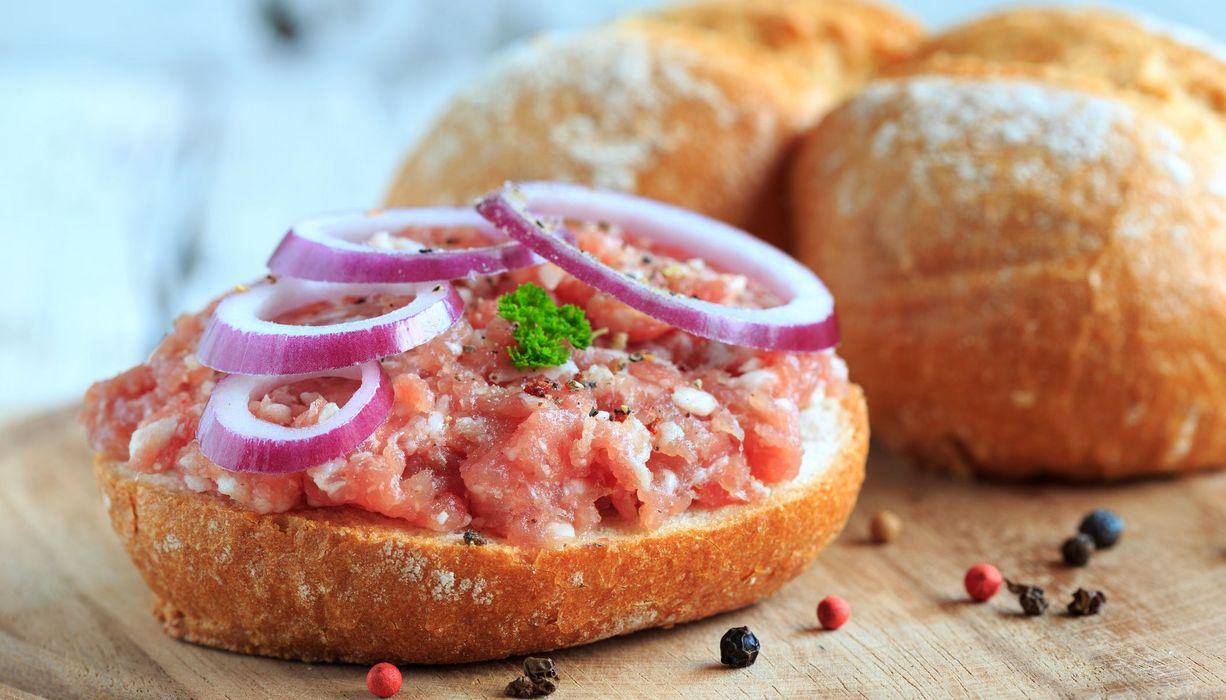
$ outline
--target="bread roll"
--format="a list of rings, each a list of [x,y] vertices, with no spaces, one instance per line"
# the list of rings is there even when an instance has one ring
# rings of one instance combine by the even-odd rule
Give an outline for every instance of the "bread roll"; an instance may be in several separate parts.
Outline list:
[[[858,0],[715,0],[671,7],[641,18],[649,21],[673,22],[704,29],[759,49],[778,60],[789,62],[806,74],[809,88],[822,95],[826,107],[857,89],[882,68],[911,55],[920,36],[920,28],[917,22],[893,8]]]
[[[1220,116],[1226,112],[1226,66],[1221,59],[1226,53],[1188,31],[1136,17],[1103,10],[1065,8],[1017,9],[989,15],[933,37],[918,48],[913,57],[897,69],[903,72],[924,72],[924,64],[955,58],[973,58],[996,65],[1021,64],[1098,81],[1107,86],[1163,100],[1185,100],[1192,106]]]
[[[864,398],[854,385],[841,402],[830,398],[808,410],[802,473],[758,504],[689,510],[652,532],[609,528],[587,535],[581,543],[561,549],[526,549],[501,543],[467,544],[458,533],[443,535],[405,527],[401,521],[352,508],[303,509],[281,514],[256,515],[215,494],[199,494],[111,461],[96,460],[95,470],[113,526],[155,596],[154,611],[171,637],[233,651],[309,661],[452,663],[492,659],[586,643],[653,627],[669,626],[744,606],[766,596],[802,572],[846,524],[863,480],[868,437]]]
[[[877,436],[926,462],[953,470],[1016,477],[1045,474],[1078,479],[1114,479],[1216,466],[1226,462],[1226,307],[1226,157],[1206,75],[1221,73],[1208,54],[1112,18],[1089,15],[1078,25],[1059,12],[1027,11],[989,18],[934,39],[900,75],[874,84],[827,117],[804,142],[793,176],[799,256],[821,273],[839,300],[843,334],[842,354],[867,393]],[[1192,66],[1164,95],[1144,88],[1143,65]],[[1095,66],[1120,54],[1122,63]]]
[[[914,24],[876,7],[853,2],[711,2],[626,21],[620,24],[572,36],[542,38],[502,56],[482,78],[455,97],[409,154],[385,198],[386,205],[462,204],[510,180],[555,179],[630,191],[690,208],[750,230],[783,247],[787,247],[786,156],[799,134],[881,58],[891,58],[907,50],[919,33]]]

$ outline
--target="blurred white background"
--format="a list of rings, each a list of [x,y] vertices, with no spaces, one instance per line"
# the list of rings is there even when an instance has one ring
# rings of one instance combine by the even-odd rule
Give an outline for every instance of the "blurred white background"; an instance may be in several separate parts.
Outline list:
[[[0,275],[4,290],[0,303],[0,418],[75,401],[89,382],[142,361],[179,311],[198,307],[227,286],[262,274],[263,262],[290,222],[315,212],[376,204],[400,156],[451,92],[473,75],[491,52],[537,31],[588,26],[637,8],[660,4],[651,0],[112,0],[0,0]],[[1136,0],[1112,5],[1195,27],[1214,37],[1226,36],[1226,6],[1218,1]],[[1007,3],[991,0],[896,0],[934,29]]]

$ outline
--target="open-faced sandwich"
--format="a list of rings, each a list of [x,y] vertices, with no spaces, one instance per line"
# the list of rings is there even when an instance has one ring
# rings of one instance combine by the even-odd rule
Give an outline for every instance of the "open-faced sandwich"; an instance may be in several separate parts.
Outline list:
[[[96,472],[114,526],[155,596],[155,612],[171,636],[237,651],[309,660],[462,662],[551,649],[708,616],[758,601],[801,572],[846,521],[862,481],[868,431],[863,400],[832,348],[837,339],[832,298],[811,271],[762,241],[697,214],[633,196],[559,184],[529,183],[488,195],[473,209],[392,209],[318,218],[293,227],[273,254],[267,279],[232,291],[199,313],[183,316],[146,363],[89,389],[83,416],[96,457]]]

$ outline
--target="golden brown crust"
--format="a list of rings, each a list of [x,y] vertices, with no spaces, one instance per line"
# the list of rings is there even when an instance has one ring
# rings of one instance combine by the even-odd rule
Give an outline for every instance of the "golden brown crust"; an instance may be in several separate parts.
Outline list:
[[[1226,172],[1214,129],[1186,100],[1164,102],[1070,72],[1053,73],[1045,67],[957,60],[940,64],[941,75],[911,75],[875,84],[826,118],[803,144],[792,180],[800,258],[815,267],[839,298],[843,353],[870,400],[876,435],[928,462],[952,469],[1018,477],[1045,474],[1082,479],[1111,479],[1216,466],[1226,462],[1226,417],[1218,408],[1226,397],[1226,316],[1221,306],[1226,262]]]
[[[943,59],[972,57],[994,65],[1024,64],[1097,81],[1119,90],[1133,92],[1159,100],[1186,100],[1220,116],[1226,113],[1226,64],[1222,62],[1221,49],[1207,45],[1207,39],[1190,43],[1174,33],[1149,25],[1141,18],[1107,10],[1076,8],[1023,8],[990,14],[932,37],[915,52],[912,59],[900,69],[909,72],[930,72],[927,68],[940,65]]]
[[[612,26],[568,38],[545,38],[502,57],[482,79],[455,97],[407,157],[385,198],[386,205],[459,204],[499,187],[507,180],[554,179],[619,189],[677,204],[745,228],[781,246],[787,247],[786,158],[800,133],[867,71],[868,57],[897,55],[913,42],[918,30],[904,20],[869,25],[859,3],[839,2],[808,18],[799,11],[810,3],[731,3],[764,23],[776,16],[781,27],[795,14],[797,31],[822,32],[817,41],[802,37],[776,53],[753,41],[729,40],[729,35],[675,10],[672,17],[635,17]],[[691,12],[708,12],[739,32],[752,21],[738,25],[720,3],[705,3]],[[799,56],[808,53],[829,53],[819,68],[802,67]],[[837,79],[816,76],[835,72],[835,64],[846,65],[850,74]],[[870,26],[881,27],[879,41]]]
[[[409,154],[385,199],[386,205],[462,204],[510,180],[563,180],[630,191],[697,210],[781,242],[784,232],[781,155],[794,141],[814,110],[799,74],[765,63],[755,51],[721,44],[709,33],[683,27],[641,26],[601,30],[571,38],[543,39],[502,59],[482,81],[456,97]]]
[[[400,527],[394,520],[352,509],[313,509],[263,516],[233,506],[224,498],[166,486],[99,459],[95,469],[115,529],[155,597],[155,611],[172,637],[240,652],[314,661],[445,663],[475,661],[575,645],[651,627],[668,626],[751,604],[799,574],[843,527],[861,486],[867,447],[867,419],[861,391],[854,387],[840,405],[837,454],[823,476],[779,490],[765,504],[733,507],[678,519],[651,533],[609,532],[607,538],[557,550],[523,550],[500,544],[466,545],[458,535],[434,535]]]
[[[858,0],[707,0],[669,7],[634,19],[642,21],[664,21],[702,28],[755,47],[779,60],[787,61],[806,74],[811,88],[838,101],[886,66],[912,54],[923,32],[922,27],[912,18],[894,8]]]

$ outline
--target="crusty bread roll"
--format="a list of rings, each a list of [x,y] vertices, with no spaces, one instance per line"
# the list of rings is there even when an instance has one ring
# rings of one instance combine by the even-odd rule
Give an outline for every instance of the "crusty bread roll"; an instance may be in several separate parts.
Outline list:
[[[571,36],[542,38],[502,56],[482,78],[455,97],[407,157],[385,198],[388,206],[464,203],[510,180],[555,179],[630,191],[690,208],[752,231],[781,246],[787,246],[786,156],[801,132],[880,61],[894,59],[912,47],[919,33],[915,23],[878,7],[848,0],[740,2],[724,0],[675,9],[659,15],[634,17],[613,26]]]
[[[917,22],[893,8],[861,0],[710,0],[669,7],[637,19],[641,21],[676,23],[717,33],[725,40],[733,40],[761,50],[774,59],[788,62],[807,75],[808,88],[822,96],[823,109],[855,90],[884,67],[910,56],[916,47],[921,31]]]
[[[1073,24],[1066,13],[1027,11],[986,19],[934,39],[899,76],[873,84],[826,118],[804,141],[791,187],[797,214],[798,255],[820,272],[839,300],[845,358],[869,398],[876,435],[927,462],[958,471],[1017,477],[1045,474],[1078,479],[1112,479],[1209,467],[1226,463],[1226,306],[1226,156],[1209,77],[1223,70],[1208,54],[1114,18],[1089,13]],[[1165,94],[1143,87],[1144,65],[1191,72],[1173,78]],[[1127,65],[1098,62],[1124,54]]]
[[[799,574],[844,525],[862,484],[867,446],[867,417],[861,392],[853,385],[843,400],[824,399],[802,413],[806,450],[798,479],[778,486],[762,504],[687,511],[652,532],[607,529],[557,551],[521,549],[498,543],[466,544],[460,534],[423,534],[386,517],[349,508],[307,509],[269,516],[245,511],[221,497],[168,486],[156,476],[129,471],[120,463],[98,460],[95,470],[114,527],[155,596],[155,611],[170,636],[228,650],[311,661],[443,663],[483,660],[580,644],[652,627],[668,626],[751,604]]]
[[[1222,119],[1226,114],[1226,50],[1194,32],[1140,17],[1102,10],[1073,8],[1017,9],[990,15],[930,38],[909,58],[891,63],[884,72],[895,75],[957,72],[970,67],[989,67],[993,70],[1028,73],[1049,81],[1077,83],[1077,87],[1139,101],[1187,138],[1226,142]]]
[[[1073,8],[1034,8],[995,13],[944,32],[921,45],[910,60],[897,65],[900,72],[923,72],[923,64],[954,58],[974,58],[993,64],[1022,64],[1096,80],[1120,90],[1130,91],[1160,99],[1186,99],[1191,105],[1219,115],[1226,113],[1226,69],[1221,52],[1190,32],[1137,17],[1104,10]]]

